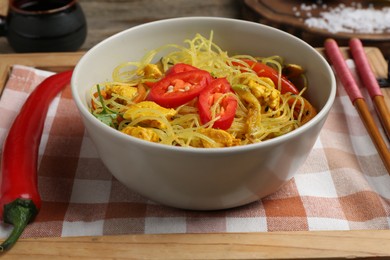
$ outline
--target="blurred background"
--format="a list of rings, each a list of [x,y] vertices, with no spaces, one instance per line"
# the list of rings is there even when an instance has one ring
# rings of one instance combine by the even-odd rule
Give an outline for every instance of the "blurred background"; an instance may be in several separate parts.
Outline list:
[[[86,40],[80,50],[87,50],[102,40],[116,33],[134,26],[151,21],[174,17],[195,16],[212,16],[223,17],[240,18],[240,13],[241,1],[235,0],[198,0],[194,1],[182,0],[78,0],[83,10],[87,20],[88,32]],[[12,53],[14,52],[7,42],[6,37],[0,37],[0,53]],[[0,8],[1,14],[6,13],[8,0],[0,0]]]
[[[197,16],[209,16],[224,17],[248,20],[270,25],[288,32],[299,37],[315,47],[322,47],[324,40],[329,37],[335,38],[341,45],[346,45],[349,38],[360,37],[365,45],[379,47],[383,53],[385,57],[390,57],[390,29],[390,11],[388,7],[389,1],[385,0],[338,1],[328,0],[211,0],[198,0],[194,1],[184,0],[78,0],[87,19],[88,32],[87,37],[80,50],[85,51],[104,39],[116,33],[142,23],[174,17]],[[0,37],[0,54],[15,53],[9,45],[5,37]],[[8,0],[0,0],[0,14],[5,15],[7,11]],[[322,19],[327,14],[328,20]],[[344,22],[345,27],[340,26]]]

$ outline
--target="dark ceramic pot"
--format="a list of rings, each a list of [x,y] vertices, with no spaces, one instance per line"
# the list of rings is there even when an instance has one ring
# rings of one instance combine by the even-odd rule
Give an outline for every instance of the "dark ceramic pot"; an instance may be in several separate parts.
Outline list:
[[[9,12],[6,17],[2,17],[0,24],[0,35],[7,37],[9,43],[16,52],[60,52],[75,51],[79,49],[85,41],[87,33],[87,26],[85,17],[81,7],[76,0],[9,0]]]

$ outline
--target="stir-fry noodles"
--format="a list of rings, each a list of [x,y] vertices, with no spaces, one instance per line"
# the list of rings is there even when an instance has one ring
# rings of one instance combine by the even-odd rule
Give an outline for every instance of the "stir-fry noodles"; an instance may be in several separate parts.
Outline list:
[[[169,44],[150,51],[139,61],[132,61],[121,64],[114,69],[112,81],[97,84],[91,88],[91,112],[104,123],[126,134],[149,141],[169,145],[190,147],[225,147],[249,144],[259,142],[285,134],[303,125],[317,113],[314,107],[302,95],[308,86],[302,67],[292,64],[285,64],[280,56],[266,57],[255,57],[247,55],[238,55],[230,56],[213,41],[213,32],[208,39],[199,34],[192,39],[185,40],[183,45]],[[303,83],[299,88],[291,82],[298,79]]]

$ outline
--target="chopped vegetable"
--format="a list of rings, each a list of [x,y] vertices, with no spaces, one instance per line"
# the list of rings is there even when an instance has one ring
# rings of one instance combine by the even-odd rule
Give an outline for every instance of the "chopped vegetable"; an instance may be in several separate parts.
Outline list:
[[[148,100],[151,100],[164,107],[170,108],[174,108],[184,104],[190,101],[194,98],[198,96],[199,94],[204,88],[210,82],[212,78],[209,72],[198,69],[176,73],[169,74],[156,83],[154,83],[149,93]]]
[[[139,83],[137,87],[137,94],[135,98],[134,97],[133,102],[138,103],[142,101],[146,98],[147,94],[146,88],[144,84],[140,83]]]
[[[185,72],[199,70],[199,69],[191,65],[183,63],[179,63],[177,64],[176,64],[167,71],[166,75],[174,74],[182,72]]]
[[[198,103],[199,115],[202,123],[205,124],[214,119],[214,118],[218,118],[213,124],[213,128],[218,128],[224,130],[228,129],[232,125],[236,111],[237,107],[237,99],[232,95],[225,95],[233,92],[233,91],[228,81],[224,78],[219,78],[212,81],[200,94]]]
[[[117,126],[118,122],[118,113],[112,112],[104,103],[104,98],[102,90],[101,90],[99,85],[96,85],[98,95],[100,103],[102,104],[102,111],[99,113],[94,113],[93,115],[103,123],[107,125],[115,128]]]

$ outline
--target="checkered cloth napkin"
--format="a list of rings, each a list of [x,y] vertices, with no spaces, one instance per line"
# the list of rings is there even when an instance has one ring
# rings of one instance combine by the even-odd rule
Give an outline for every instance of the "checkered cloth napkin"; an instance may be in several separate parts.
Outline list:
[[[337,98],[321,133],[305,164],[301,167],[295,177],[278,191],[262,200],[241,207],[225,210],[206,212],[181,210],[157,204],[126,188],[111,175],[102,163],[84,128],[80,117],[72,100],[69,86],[54,100],[48,113],[40,148],[39,175],[39,187],[43,202],[42,208],[35,221],[26,228],[23,237],[77,236],[91,236],[123,234],[164,233],[264,232],[279,231],[389,229],[390,223],[390,179],[358,115],[341,85],[338,82]],[[23,66],[14,67],[0,100],[0,143],[3,143],[10,126],[31,90],[41,81],[51,73]],[[5,224],[0,224],[0,238],[4,238],[10,233],[12,226]],[[350,66],[354,66],[353,61],[348,61]]]

